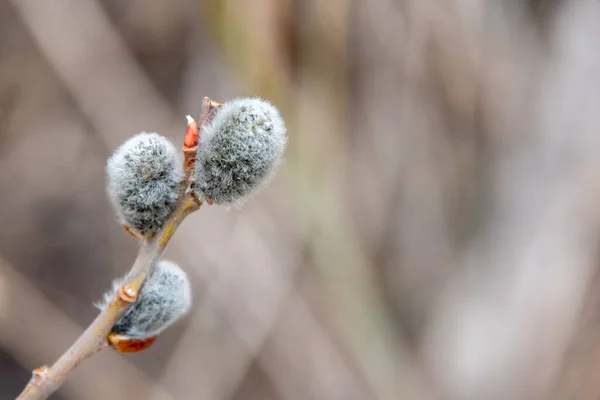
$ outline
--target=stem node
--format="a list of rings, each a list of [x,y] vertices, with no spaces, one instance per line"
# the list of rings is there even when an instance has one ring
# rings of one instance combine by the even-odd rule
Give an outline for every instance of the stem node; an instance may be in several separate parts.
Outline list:
[[[118,291],[119,298],[125,302],[130,303],[132,303],[136,301],[138,296],[138,292],[133,289],[127,284],[125,284],[120,287]]]
[[[48,374],[50,369],[47,365],[44,365],[38,368],[37,368],[32,371],[32,384],[37,385],[41,384],[46,378]]]

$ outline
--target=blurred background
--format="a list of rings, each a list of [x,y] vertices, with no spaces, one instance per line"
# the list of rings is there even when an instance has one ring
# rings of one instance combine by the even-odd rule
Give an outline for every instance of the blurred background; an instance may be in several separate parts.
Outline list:
[[[186,269],[194,285],[194,304],[190,315],[165,332],[151,349],[131,356],[105,351],[80,366],[53,399],[249,400],[536,399],[600,399],[600,257],[598,251],[600,215],[600,4],[594,0],[128,0],[0,0],[0,399],[14,399],[29,379],[31,369],[54,361],[98,314],[93,306],[114,279],[129,270],[138,245],[117,223],[104,190],[104,163],[114,148],[137,131],[156,131],[181,144],[188,114],[198,116],[204,95],[223,102],[237,96],[263,96],[279,107],[289,126],[289,144],[284,165],[273,182],[240,210],[206,206],[185,221],[165,254]]]

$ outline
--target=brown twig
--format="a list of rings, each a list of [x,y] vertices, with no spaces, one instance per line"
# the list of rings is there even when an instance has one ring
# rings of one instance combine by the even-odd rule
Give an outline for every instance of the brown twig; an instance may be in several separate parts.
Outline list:
[[[185,173],[185,180],[189,181],[194,164],[195,164],[198,142],[200,138],[202,127],[211,121],[215,114],[214,113],[218,108],[222,107],[222,103],[217,102],[207,97],[203,97],[200,119],[198,123],[188,116],[188,124],[183,146]]]
[[[40,400],[45,399],[60,387],[67,378],[68,374],[87,358],[109,346],[108,336],[116,322],[137,298],[139,292],[146,278],[150,273],[160,258],[166,246],[177,228],[186,216],[200,207],[202,203],[185,190],[190,185],[190,178],[196,151],[198,134],[203,125],[209,122],[214,116],[213,111],[222,105],[205,97],[203,102],[199,125],[193,126],[191,120],[188,124],[184,146],[185,159],[184,164],[186,176],[182,184],[181,198],[175,210],[165,225],[156,235],[142,239],[142,243],[137,257],[131,269],[126,278],[126,283],[120,287],[116,299],[107,306],[68,350],[50,367],[45,366],[35,369],[29,382],[17,400]],[[192,147],[188,147],[190,136],[195,134],[196,137]]]
[[[69,373],[88,357],[102,350],[108,346],[107,337],[114,325],[131,304],[131,298],[135,298],[144,281],[162,254],[169,240],[182,220],[188,215],[199,208],[199,204],[190,196],[186,196],[180,203],[171,218],[160,232],[152,238],[144,241],[141,247],[136,260],[128,276],[128,283],[121,288],[120,292],[127,295],[120,295],[101,312],[92,323],[69,349],[50,367],[45,369],[43,374],[34,373],[31,380],[17,400],[37,400],[46,398],[60,387],[67,377]]]

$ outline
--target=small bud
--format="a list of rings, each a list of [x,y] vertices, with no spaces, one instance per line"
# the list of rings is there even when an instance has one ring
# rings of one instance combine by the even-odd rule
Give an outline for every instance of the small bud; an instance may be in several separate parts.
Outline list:
[[[199,129],[198,125],[194,119],[188,114],[186,117],[188,123],[187,125],[186,132],[184,138],[184,149],[191,149],[197,146],[198,141]]]
[[[111,331],[121,340],[126,339],[147,339],[157,335],[187,313],[191,305],[191,291],[189,281],[184,271],[177,265],[169,261],[161,260],[157,264],[152,272],[145,281],[138,295],[137,301],[123,314]],[[122,280],[113,282],[113,290],[105,294],[103,303],[96,306],[103,311],[118,295],[118,291],[122,284]]]
[[[159,336],[152,336],[142,339],[135,339],[125,335],[122,335],[112,332],[108,335],[107,340],[111,347],[115,350],[122,353],[133,353],[142,351],[147,349],[152,346],[155,342]]]
[[[218,204],[240,203],[269,179],[280,162],[286,143],[286,130],[284,122],[277,109],[267,101],[257,98],[239,98],[226,103],[217,110],[213,120],[202,128],[195,167],[193,188],[201,199]]]
[[[144,235],[157,232],[164,224],[174,209],[178,200],[181,181],[183,177],[183,168],[180,156],[171,142],[167,139],[155,133],[148,133],[142,132],[128,140],[118,148],[108,160],[106,168],[107,178],[107,191],[114,208],[122,222]]]
[[[36,368],[32,371],[33,382],[36,384],[39,384],[44,381],[47,377],[50,371],[50,369],[47,365],[43,365],[42,367]]]

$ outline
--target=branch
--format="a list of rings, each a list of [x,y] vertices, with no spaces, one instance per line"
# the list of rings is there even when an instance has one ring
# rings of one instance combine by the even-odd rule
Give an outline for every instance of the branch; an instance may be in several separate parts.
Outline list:
[[[213,118],[215,109],[222,105],[205,97],[203,101],[199,127],[194,120],[190,119],[183,145],[185,177],[182,183],[180,201],[165,225],[156,235],[146,238],[141,238],[142,244],[136,259],[130,271],[125,279],[127,283],[121,286],[115,300],[104,309],[78,339],[51,367],[45,366],[35,369],[29,382],[17,400],[41,400],[45,399],[60,387],[68,377],[69,373],[90,356],[108,347],[109,343],[107,338],[113,327],[120,318],[137,299],[138,294],[146,278],[151,272],[163,253],[167,244],[180,224],[186,216],[199,208],[202,202],[185,191],[190,184],[191,174],[194,164],[198,138],[201,128]]]
[[[23,276],[0,254],[0,318],[0,344],[23,366],[42,358],[55,358],[61,354],[56,351],[70,347],[73,340],[69,339],[80,335],[84,329],[58,308],[27,279]],[[69,380],[61,387],[64,398],[73,399],[101,400],[122,398],[123,387],[143,398],[156,390],[160,390],[161,400],[176,400],[161,387],[154,386],[150,378],[132,365],[128,360],[116,352],[94,360],[91,368],[79,368],[77,379]],[[37,332],[44,332],[44,340],[39,340]],[[94,386],[103,388],[102,392],[94,391]],[[53,328],[48,330],[48,324]],[[102,373],[98,374],[99,369]]]
[[[186,216],[199,208],[199,204],[190,196],[185,196],[163,229],[154,237],[143,242],[135,262],[128,276],[128,283],[121,287],[120,295],[100,313],[92,323],[70,348],[50,367],[40,367],[34,371],[31,379],[17,400],[37,400],[46,398],[60,387],[66,379],[69,373],[88,357],[102,350],[108,346],[107,337],[114,325],[135,299],[146,277],[152,270],[162,254],[168,242],[178,226]]]

